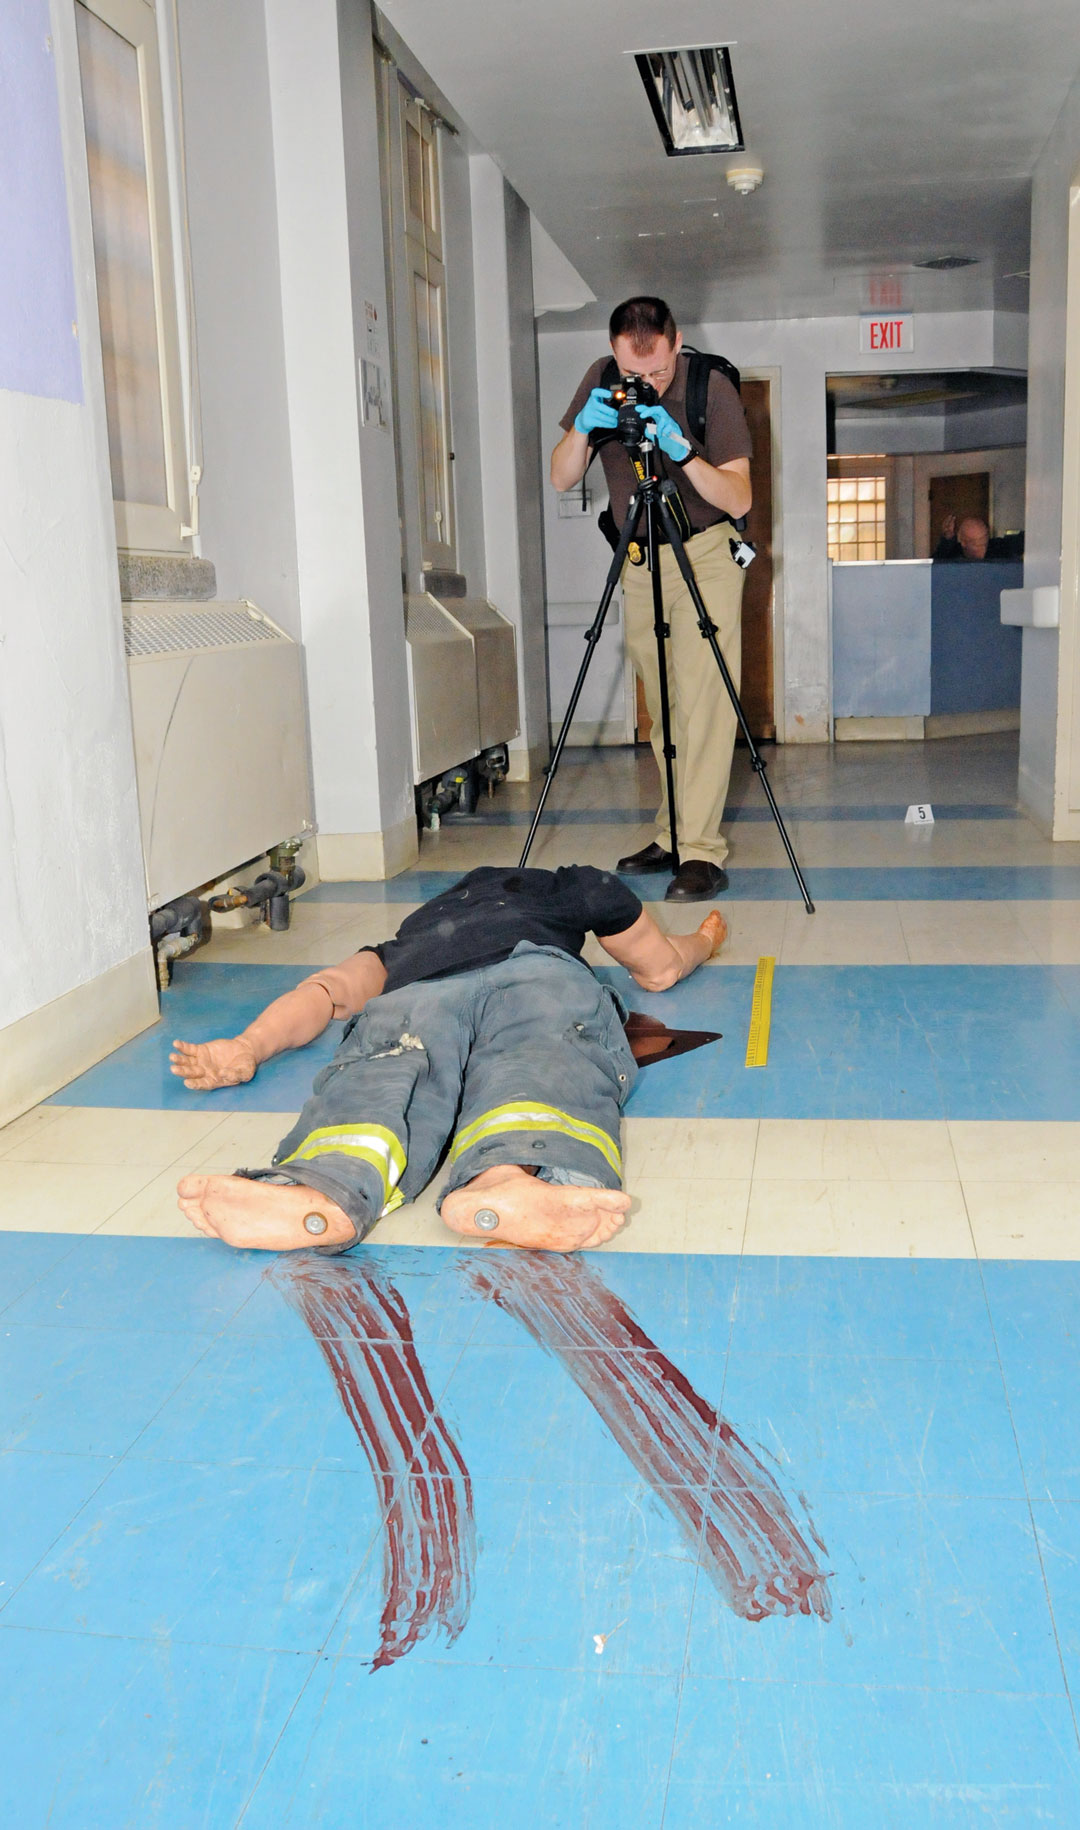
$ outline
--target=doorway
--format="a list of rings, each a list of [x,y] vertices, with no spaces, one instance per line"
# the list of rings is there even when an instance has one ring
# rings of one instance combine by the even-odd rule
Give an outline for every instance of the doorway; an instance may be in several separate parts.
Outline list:
[[[957,526],[966,518],[976,518],[991,526],[991,503],[990,474],[988,469],[966,473],[930,476],[929,485],[929,521],[931,552],[942,535],[943,523],[951,516]]]
[[[750,471],[753,501],[744,537],[756,547],[756,557],[745,575],[741,614],[742,652],[740,696],[752,735],[759,741],[775,740],[773,649],[773,588],[774,584],[772,468],[771,381],[747,378],[742,381],[741,398],[753,444]],[[638,744],[649,742],[651,726],[640,678],[636,682],[636,732]]]

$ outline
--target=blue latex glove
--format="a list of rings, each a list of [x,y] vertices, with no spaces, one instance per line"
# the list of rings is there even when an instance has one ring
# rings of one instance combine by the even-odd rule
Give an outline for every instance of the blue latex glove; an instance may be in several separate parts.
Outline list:
[[[691,443],[671,414],[660,404],[646,406],[638,404],[635,410],[652,431],[661,452],[677,465],[684,465],[694,454]]]
[[[613,429],[617,424],[617,411],[610,401],[608,390],[597,387],[593,389],[574,421],[574,427],[578,432],[587,434],[599,429]]]

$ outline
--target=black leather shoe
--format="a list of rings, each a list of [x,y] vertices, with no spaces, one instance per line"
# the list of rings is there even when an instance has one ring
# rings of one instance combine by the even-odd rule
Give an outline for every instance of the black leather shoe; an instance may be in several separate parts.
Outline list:
[[[660,847],[656,842],[652,842],[636,853],[625,856],[617,862],[616,871],[630,874],[669,871],[673,864],[673,854]]]
[[[703,901],[713,899],[729,888],[728,874],[720,867],[704,860],[692,859],[681,864],[665,894],[665,900]]]

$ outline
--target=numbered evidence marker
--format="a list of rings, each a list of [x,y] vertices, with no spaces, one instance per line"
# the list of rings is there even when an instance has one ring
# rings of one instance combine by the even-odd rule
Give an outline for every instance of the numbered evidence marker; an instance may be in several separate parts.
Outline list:
[[[775,958],[771,956],[761,956],[758,961],[753,990],[752,1007],[745,1062],[746,1067],[763,1067],[767,1065],[771,1022],[772,990]]]
[[[905,824],[922,825],[934,825],[934,816],[932,806],[928,804],[913,804],[908,807],[905,817]]]

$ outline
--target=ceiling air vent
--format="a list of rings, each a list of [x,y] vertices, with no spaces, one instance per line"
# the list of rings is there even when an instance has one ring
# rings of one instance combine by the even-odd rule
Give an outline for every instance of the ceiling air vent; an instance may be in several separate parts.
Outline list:
[[[637,52],[633,53],[667,152],[671,156],[744,150],[744,145],[728,49],[724,47],[694,47]]]
[[[978,263],[976,257],[972,257],[956,255],[948,255],[916,261],[914,265],[921,269],[940,272],[953,271],[968,267]]]

